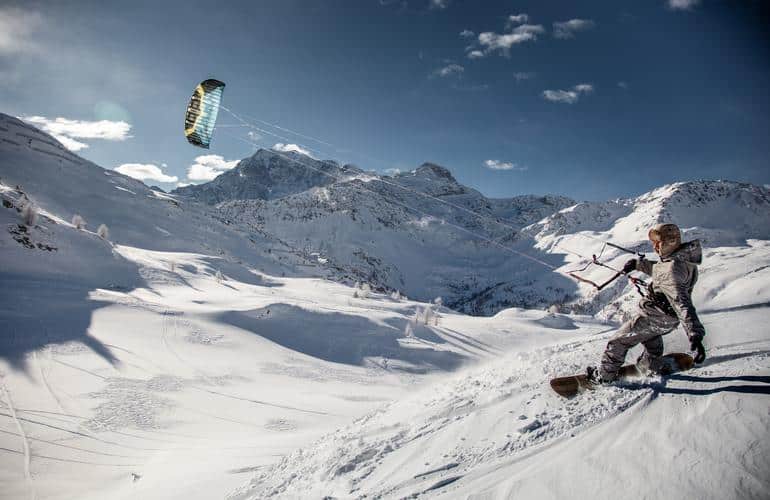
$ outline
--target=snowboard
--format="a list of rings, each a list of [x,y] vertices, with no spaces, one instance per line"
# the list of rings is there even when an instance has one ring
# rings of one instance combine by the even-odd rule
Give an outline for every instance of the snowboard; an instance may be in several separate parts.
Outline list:
[[[595,388],[594,384],[588,380],[586,374],[573,375],[555,378],[550,381],[550,385],[557,394],[569,398],[585,390],[591,390]],[[693,357],[685,353],[671,353],[662,356],[663,368],[658,372],[663,375],[666,375],[690,369],[694,364]],[[619,379],[643,375],[635,364],[629,364],[622,367],[619,373]]]

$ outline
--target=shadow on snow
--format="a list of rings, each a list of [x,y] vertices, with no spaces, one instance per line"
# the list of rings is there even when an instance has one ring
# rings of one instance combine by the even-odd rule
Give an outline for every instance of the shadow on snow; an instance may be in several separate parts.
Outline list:
[[[337,313],[324,313],[306,310],[290,304],[274,304],[267,307],[248,311],[231,311],[218,316],[218,320],[261,336],[288,349],[331,362],[363,366],[367,357],[382,357],[415,365],[415,371],[424,372],[432,369],[453,370],[460,366],[466,358],[454,352],[435,349],[427,344],[412,347],[402,345],[398,340],[403,338],[403,330],[393,326],[380,324],[360,316]],[[442,340],[426,328],[417,328],[415,334],[434,340]]]

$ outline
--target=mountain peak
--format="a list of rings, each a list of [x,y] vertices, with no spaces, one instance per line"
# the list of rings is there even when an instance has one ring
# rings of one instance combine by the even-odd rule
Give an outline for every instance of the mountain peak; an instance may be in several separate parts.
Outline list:
[[[448,169],[433,163],[427,162],[424,163],[414,171],[415,175],[429,177],[446,179],[453,183],[457,182]]]

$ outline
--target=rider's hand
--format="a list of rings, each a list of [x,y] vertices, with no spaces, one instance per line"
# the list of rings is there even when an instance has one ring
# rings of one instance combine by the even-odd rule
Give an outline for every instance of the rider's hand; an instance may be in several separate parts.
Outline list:
[[[691,338],[690,341],[690,351],[697,351],[695,358],[694,356],[694,361],[696,364],[700,364],[704,362],[706,358],[706,353],[701,338]]]
[[[633,259],[628,260],[625,264],[623,268],[623,273],[626,274],[630,273],[636,270],[637,266],[637,259],[633,258]]]

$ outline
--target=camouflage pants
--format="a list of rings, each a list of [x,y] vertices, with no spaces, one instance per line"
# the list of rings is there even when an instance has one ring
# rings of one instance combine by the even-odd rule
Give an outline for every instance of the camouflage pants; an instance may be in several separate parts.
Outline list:
[[[637,362],[641,368],[654,371],[660,368],[660,359],[664,351],[662,336],[668,334],[678,326],[679,322],[677,318],[664,312],[649,299],[643,299],[639,305],[640,310],[632,319],[625,323],[609,341],[602,357],[600,375],[604,380],[611,380],[617,377],[617,373],[624,362],[628,350],[641,343],[644,347],[645,351]]]

